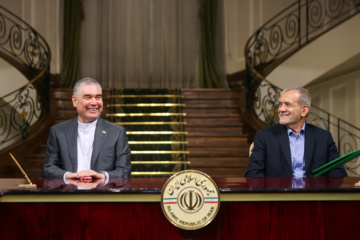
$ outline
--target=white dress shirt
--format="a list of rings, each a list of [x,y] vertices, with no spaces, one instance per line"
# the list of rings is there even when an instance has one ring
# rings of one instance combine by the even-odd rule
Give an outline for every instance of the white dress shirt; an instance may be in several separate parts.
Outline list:
[[[79,121],[78,122],[77,146],[77,157],[78,161],[77,172],[90,169],[91,163],[91,158],[93,150],[93,145],[96,126],[97,120],[94,121],[90,123],[83,123]]]
[[[83,123],[78,120],[78,124],[77,145],[77,172],[90,169],[91,167],[91,158],[93,150],[93,146],[94,140],[97,121],[97,120],[94,121],[90,123]],[[108,172],[104,172],[105,176],[105,184],[108,182],[109,178]],[[67,171],[64,175],[64,181],[67,182],[66,179],[66,174],[68,173]]]

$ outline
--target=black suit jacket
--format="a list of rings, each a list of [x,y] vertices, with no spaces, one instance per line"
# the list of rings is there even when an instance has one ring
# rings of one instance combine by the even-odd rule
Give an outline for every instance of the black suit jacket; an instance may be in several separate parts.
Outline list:
[[[258,131],[255,137],[254,146],[245,175],[247,177],[292,177],[292,168],[291,155],[288,135],[286,125],[277,124],[276,125]],[[304,154],[305,160],[305,171],[306,177],[314,176],[312,171],[328,162],[329,162],[339,157],[336,146],[330,132],[327,131],[310,124],[305,124],[305,150]],[[343,177],[347,176],[346,172],[343,166],[340,166],[324,174],[321,176],[338,177]]]
[[[97,122],[94,139],[92,156],[91,159],[91,169],[97,172],[106,171],[109,175],[110,178],[126,178],[131,177],[131,166],[130,157],[131,153],[128,144],[126,132],[124,128],[109,122],[103,119],[99,118]],[[44,178],[62,178],[65,172],[77,172],[77,144],[78,122],[77,117],[56,125],[51,128],[48,138],[45,163],[43,167]]]

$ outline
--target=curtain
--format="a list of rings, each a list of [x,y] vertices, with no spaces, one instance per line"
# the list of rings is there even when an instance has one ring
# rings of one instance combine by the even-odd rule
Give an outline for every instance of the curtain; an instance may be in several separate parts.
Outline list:
[[[62,70],[60,80],[60,86],[66,88],[72,88],[74,84],[78,79],[79,68],[80,58],[80,46],[81,28],[81,24],[83,17],[83,13],[82,8],[83,4],[83,0],[65,0],[64,9],[64,34],[63,59]]]
[[[106,0],[100,1],[88,0],[84,2],[85,14],[82,31],[80,77],[91,77],[96,79],[106,88],[199,88],[198,71],[199,47],[199,4],[198,0]]]
[[[201,31],[200,44],[199,74],[200,88],[222,88],[224,85],[220,75],[216,60],[216,34],[217,24],[216,18],[217,4],[217,0],[199,0],[201,4],[200,16],[201,20],[200,27]]]

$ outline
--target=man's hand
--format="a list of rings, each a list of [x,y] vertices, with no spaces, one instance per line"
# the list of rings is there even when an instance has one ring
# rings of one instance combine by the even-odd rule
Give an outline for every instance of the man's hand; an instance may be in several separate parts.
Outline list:
[[[83,180],[77,179],[73,178],[75,179],[68,179],[68,183],[76,186],[83,189],[91,189],[95,188],[101,183],[103,183],[103,180],[98,178],[96,178],[93,180],[87,181],[89,180]]]
[[[70,172],[66,174],[66,181],[67,183],[75,185],[81,188],[84,188],[89,189],[96,188],[101,182],[101,184],[105,184],[106,179],[105,174],[101,173],[97,173],[97,172],[90,169],[76,173],[72,173]]]
[[[93,179],[94,178],[99,179],[103,182],[105,182],[105,174],[99,173],[90,169],[75,173],[67,173],[66,176],[67,179],[78,179],[82,181],[92,181]]]
[[[94,180],[90,181],[81,181],[80,179],[76,185],[81,188],[90,189],[96,188],[99,184],[103,183],[102,179],[96,178]]]

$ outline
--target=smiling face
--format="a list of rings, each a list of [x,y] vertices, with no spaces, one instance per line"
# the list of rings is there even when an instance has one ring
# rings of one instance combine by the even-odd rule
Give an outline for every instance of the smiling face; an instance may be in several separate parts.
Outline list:
[[[281,124],[285,125],[290,128],[297,133],[300,131],[306,119],[306,117],[309,111],[309,107],[306,105],[303,106],[299,105],[299,102],[300,94],[298,90],[289,90],[281,95],[279,102],[279,106],[278,111],[279,119]]]
[[[101,90],[98,85],[94,84],[89,85],[82,85],[76,93],[76,96],[73,95],[72,98],[73,106],[77,108],[79,122],[88,123],[95,121],[100,116],[103,109],[103,105],[102,94]]]

